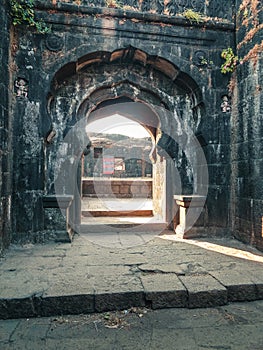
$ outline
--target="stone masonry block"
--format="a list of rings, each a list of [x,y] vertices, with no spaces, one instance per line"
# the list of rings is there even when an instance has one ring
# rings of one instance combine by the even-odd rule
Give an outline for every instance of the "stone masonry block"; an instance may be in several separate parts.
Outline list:
[[[145,302],[143,292],[137,291],[130,291],[132,292],[105,293],[99,294],[95,294],[95,311],[97,312],[101,312],[113,310],[121,310],[136,306],[140,306],[141,307],[145,306]]]
[[[185,307],[187,304],[187,292],[185,288],[178,278],[175,274],[171,274],[153,273],[155,274],[145,275],[141,276],[141,280],[145,291],[146,300],[150,301],[153,309],[157,309],[167,307]]]
[[[38,298],[34,298],[34,306],[37,316],[47,317],[53,315],[79,314],[82,314],[94,312],[94,294],[87,294],[85,295],[67,295]]]
[[[244,272],[240,271],[224,271],[213,271],[213,275],[220,283],[226,287],[228,296],[228,301],[251,301],[257,299],[257,292],[256,285],[254,284],[250,275]]]
[[[111,186],[113,194],[119,194],[120,192],[120,186],[118,185],[113,185]]]
[[[202,274],[195,274],[197,275],[181,276],[179,278],[186,288],[187,289],[189,298],[188,303],[189,308],[208,307],[212,307],[221,305],[225,305],[227,302],[227,289],[220,283],[214,278],[210,275]]]
[[[130,186],[126,185],[122,185],[120,188],[120,194],[129,194],[130,192]]]
[[[27,298],[23,298],[5,299],[0,299],[0,319],[21,318],[32,317],[36,316],[35,310],[34,310],[32,298],[28,297]]]

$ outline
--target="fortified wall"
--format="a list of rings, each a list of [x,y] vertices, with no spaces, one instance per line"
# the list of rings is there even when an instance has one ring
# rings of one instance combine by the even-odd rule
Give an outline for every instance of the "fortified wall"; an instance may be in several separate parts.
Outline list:
[[[230,87],[232,99],[231,126],[231,177],[230,226],[232,231],[236,237],[261,249],[263,248],[263,184],[262,180],[263,170],[263,146],[262,142],[263,132],[263,60],[262,54],[263,50],[263,15],[262,4],[258,1],[250,1],[247,6],[246,1],[237,0],[236,31],[236,53],[240,57],[241,63],[230,79]]]
[[[121,6],[112,1],[35,1],[36,16],[52,28],[48,34],[40,34],[33,28],[24,25],[12,26],[9,1],[4,0],[0,16],[3,27],[1,31],[1,127],[1,196],[0,249],[7,248],[10,242],[37,241],[44,239],[45,217],[42,199],[46,195],[55,193],[55,182],[59,176],[67,178],[67,172],[61,172],[60,165],[66,158],[70,159],[78,153],[84,145],[80,142],[78,151],[72,149],[70,142],[65,142],[65,136],[103,102],[124,97],[134,101],[156,106],[160,109],[158,116],[162,131],[157,143],[159,157],[168,157],[169,169],[176,168],[181,176],[181,192],[186,194],[197,193],[202,183],[202,170],[207,166],[209,177],[206,203],[196,225],[202,235],[233,235],[263,250],[262,223],[263,186],[262,173],[263,168],[262,151],[263,121],[262,72],[262,13],[259,1],[246,1],[247,7],[243,6],[243,1],[214,0],[197,2],[188,0],[166,1],[126,1]],[[221,57],[221,51],[231,47],[243,60],[232,73],[222,74],[221,67],[224,61]],[[177,144],[189,145],[193,134],[205,156],[206,164],[199,161],[198,157],[192,160],[194,171],[189,165],[187,152]],[[168,205],[173,206],[172,194],[178,194],[171,172]],[[186,14],[185,9],[192,9],[194,14],[201,13],[196,19]],[[78,204],[73,207],[73,215],[78,216]],[[62,186],[61,193],[69,191]],[[55,134],[50,143],[48,136]]]

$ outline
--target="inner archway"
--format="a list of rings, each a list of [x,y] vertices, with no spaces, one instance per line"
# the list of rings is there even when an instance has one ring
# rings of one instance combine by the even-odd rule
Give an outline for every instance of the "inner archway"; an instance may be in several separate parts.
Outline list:
[[[82,158],[82,224],[126,224],[165,223],[163,201],[157,200],[160,195],[160,187],[164,188],[161,197],[165,194],[165,184],[160,184],[160,177],[156,177],[156,168],[161,169],[155,165],[161,161],[156,152],[156,147],[160,122],[153,110],[143,103],[135,102],[125,96],[107,100],[99,104],[95,110],[91,112],[88,118],[86,130],[90,141],[89,149]],[[163,168],[166,163],[162,162]]]

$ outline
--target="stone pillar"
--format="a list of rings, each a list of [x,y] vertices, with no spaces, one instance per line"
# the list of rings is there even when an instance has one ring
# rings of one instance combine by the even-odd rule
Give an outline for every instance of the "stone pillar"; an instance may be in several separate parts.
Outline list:
[[[166,220],[166,160],[160,156],[158,154],[156,162],[153,166],[153,180],[152,184],[153,198],[153,207],[154,215],[164,220]]]
[[[175,216],[174,221],[174,229],[176,234],[180,237],[185,238],[189,238],[194,236],[195,232],[191,230],[192,226],[191,217],[192,214],[196,214],[195,212],[201,211],[206,197],[198,195],[186,195],[188,196],[180,195],[174,195],[174,199],[176,204],[179,208],[179,214]]]

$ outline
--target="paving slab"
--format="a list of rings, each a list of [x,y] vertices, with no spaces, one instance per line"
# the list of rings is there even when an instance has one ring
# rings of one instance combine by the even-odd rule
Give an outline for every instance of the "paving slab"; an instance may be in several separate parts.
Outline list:
[[[228,301],[246,301],[257,300],[258,297],[255,283],[252,280],[250,275],[246,274],[241,271],[231,270],[228,274],[226,270],[223,271],[213,271],[213,276],[219,281],[227,288],[228,294]]]
[[[223,305],[227,304],[228,296],[227,289],[213,277],[207,274],[194,274],[192,275],[179,276],[180,280],[188,291],[188,307],[190,308],[211,307]]]
[[[195,308],[225,305],[234,301],[263,300],[263,253],[253,248],[231,239],[182,240],[170,233],[144,242],[133,238],[155,234],[150,232],[135,232],[118,234],[118,240],[111,232],[93,234],[97,240],[96,244],[85,235],[77,235],[72,243],[55,243],[18,246],[12,246],[0,260],[0,318],[5,319],[27,317],[100,312],[125,309],[135,306],[150,306],[155,309],[160,308]],[[124,235],[128,245],[123,244],[120,239]],[[99,240],[105,244],[98,244]]]
[[[145,296],[147,301],[151,303],[151,307],[154,309],[169,307],[187,307],[187,290],[180,281],[176,274],[170,274],[154,273],[149,275],[143,275],[140,277],[145,291]]]

